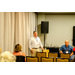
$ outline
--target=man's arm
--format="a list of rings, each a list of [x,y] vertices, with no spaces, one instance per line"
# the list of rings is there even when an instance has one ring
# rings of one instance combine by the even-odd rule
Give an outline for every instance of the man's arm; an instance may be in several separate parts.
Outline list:
[[[61,45],[60,52],[60,53],[64,53],[62,52],[63,48],[63,47]]]
[[[45,48],[41,47],[42,50],[45,50],[43,49]]]
[[[73,48],[72,46],[72,51],[70,55],[71,57],[74,53],[73,52]]]
[[[60,53],[63,53],[61,50]]]
[[[73,52],[69,55],[72,56],[74,53]]]

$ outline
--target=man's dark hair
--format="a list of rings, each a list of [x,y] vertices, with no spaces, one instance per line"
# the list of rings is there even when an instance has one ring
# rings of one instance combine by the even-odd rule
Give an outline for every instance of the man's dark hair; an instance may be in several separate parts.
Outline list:
[[[33,31],[33,35],[35,32],[37,31]]]

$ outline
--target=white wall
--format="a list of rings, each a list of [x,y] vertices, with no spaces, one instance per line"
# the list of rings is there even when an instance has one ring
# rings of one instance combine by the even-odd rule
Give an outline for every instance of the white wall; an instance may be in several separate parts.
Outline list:
[[[43,40],[44,40],[43,36],[45,35],[41,34],[41,21],[45,21],[45,15],[44,14],[42,15],[38,15],[38,24],[37,29],[38,35],[40,38],[42,43],[44,43]]]
[[[44,41],[43,43],[43,37],[44,37],[42,33],[41,35],[41,28],[40,30],[41,25],[40,25],[42,20],[45,19],[45,21],[49,21],[49,32],[46,36],[46,46],[50,46],[52,43],[52,46],[57,46],[61,47],[61,45],[63,45],[65,40],[69,40],[70,44],[71,45],[72,45],[73,31],[73,26],[75,26],[75,15],[38,15],[38,32],[39,30],[38,35],[39,36],[42,42],[43,45]],[[43,17],[42,18],[42,16],[43,16]],[[40,17],[41,17],[41,18],[40,19]],[[39,23],[40,23],[40,24],[39,25]],[[40,27],[39,28],[39,26],[40,26]]]

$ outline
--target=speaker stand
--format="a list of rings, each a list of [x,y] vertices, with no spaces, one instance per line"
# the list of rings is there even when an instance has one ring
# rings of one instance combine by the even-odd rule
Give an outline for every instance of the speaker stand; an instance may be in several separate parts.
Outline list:
[[[45,32],[44,34],[44,50],[45,48]]]

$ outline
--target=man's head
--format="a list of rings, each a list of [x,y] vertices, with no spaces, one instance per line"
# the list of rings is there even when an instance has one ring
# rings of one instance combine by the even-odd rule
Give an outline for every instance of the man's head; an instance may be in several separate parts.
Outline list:
[[[65,40],[65,45],[68,46],[69,45],[69,41],[67,40]]]
[[[35,31],[34,30],[33,34],[36,38],[37,36],[37,32]]]

